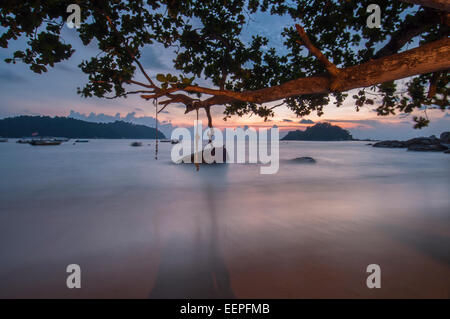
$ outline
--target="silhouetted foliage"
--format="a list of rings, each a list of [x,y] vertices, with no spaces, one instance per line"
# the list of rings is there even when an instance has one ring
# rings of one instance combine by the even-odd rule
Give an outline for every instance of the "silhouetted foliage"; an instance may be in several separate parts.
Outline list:
[[[289,132],[282,140],[295,140],[318,141],[336,141],[353,140],[352,135],[346,130],[338,126],[333,125],[329,123],[325,122],[326,123],[319,123],[311,127],[309,127],[304,131],[298,130]]]
[[[147,99],[162,97],[170,99],[159,103],[184,103],[188,112],[203,106],[208,113],[210,105],[225,105],[224,116],[256,114],[266,119],[274,114],[273,109],[262,103],[244,99],[223,99],[223,92],[249,92],[279,85],[295,79],[326,74],[325,66],[299,42],[299,35],[294,26],[296,22],[302,24],[310,39],[337,68],[345,68],[396,54],[412,44],[422,46],[448,37],[450,28],[447,13],[429,7],[417,6],[397,0],[334,0],[318,1],[300,0],[290,1],[270,0],[224,1],[208,0],[194,1],[148,0],[118,1],[81,0],[74,2],[81,6],[81,28],[75,31],[84,44],[96,45],[100,51],[80,63],[80,67],[90,80],[77,91],[84,97],[122,97],[132,94],[147,94]],[[8,63],[24,62],[36,73],[45,72],[55,64],[70,58],[75,52],[69,37],[62,39],[61,33],[68,15],[66,8],[73,0],[49,1],[31,1],[1,0],[0,5],[0,47],[6,48],[17,39],[26,38],[28,43],[4,60]],[[398,80],[375,84],[352,95],[357,111],[364,105],[374,106],[377,114],[383,116],[399,113],[409,113],[429,107],[445,110],[449,107],[449,70],[441,70],[433,73],[419,74],[407,79],[407,84]],[[329,92],[283,96],[284,104],[297,116],[306,116],[314,112],[322,116],[324,106],[332,104],[341,106],[348,94],[344,91],[327,90]],[[283,45],[273,46],[265,34],[244,35],[243,31],[261,13],[284,17],[288,23],[281,33]],[[146,65],[140,65],[138,60],[145,56],[146,48],[156,45],[159,50],[163,46],[176,55],[173,61],[173,74],[156,74]],[[382,11],[382,27],[371,29],[366,26],[367,6],[372,3],[378,4]],[[204,79],[222,93],[216,99],[200,100],[201,95],[209,93],[195,91],[199,81]],[[138,67],[149,72],[148,83],[141,84],[139,90],[129,90],[129,85],[140,86],[136,79]],[[429,122],[425,115],[414,117],[416,128],[426,126]],[[434,65],[447,60],[443,53]],[[182,94],[173,94],[174,90],[182,91],[188,86],[192,86]],[[379,95],[379,101],[374,101],[373,94]],[[151,83],[155,76],[158,84]],[[266,100],[270,102],[270,93]]]
[[[73,138],[97,138],[116,139],[120,138],[137,139],[155,139],[156,135],[156,129],[141,125],[137,125],[121,121],[116,121],[112,123],[96,123],[63,117],[33,116],[20,116],[18,117],[8,118],[0,120],[0,136],[12,138],[28,137],[37,132],[41,136],[47,136]],[[161,132],[158,132],[158,138],[166,138]]]

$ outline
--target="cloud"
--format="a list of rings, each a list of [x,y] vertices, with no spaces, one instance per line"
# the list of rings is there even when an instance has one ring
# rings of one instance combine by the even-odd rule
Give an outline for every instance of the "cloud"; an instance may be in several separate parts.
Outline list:
[[[314,124],[315,122],[311,120],[307,119],[303,119],[298,122],[301,124]]]
[[[41,114],[28,110],[30,109],[23,109],[22,112],[27,115],[34,116],[38,116]]]
[[[72,66],[62,63],[57,63],[54,68],[65,72],[72,72],[70,73],[76,72],[80,72],[80,69],[76,67]]]
[[[15,83],[20,83],[27,82],[27,81],[23,76],[19,75],[15,72],[5,68],[0,68],[0,81],[4,82]]]
[[[167,68],[161,60],[160,57],[161,53],[155,53],[155,50],[158,50],[159,48],[148,46],[143,49],[142,52],[141,56],[142,56],[141,60],[145,68],[156,69],[165,69]],[[164,50],[164,48],[160,48],[160,50]]]
[[[376,125],[381,122],[378,120],[370,120],[372,119],[364,120],[349,120],[331,119],[324,119],[323,122],[336,123],[345,123],[358,124],[362,126],[372,126]]]
[[[281,121],[286,122],[294,122],[292,120],[288,119],[284,119]]]
[[[86,114],[81,113],[71,110],[68,117],[72,118],[86,121],[91,122],[97,122],[108,123],[116,121],[122,121],[149,126],[150,127],[155,127],[156,121],[154,117],[149,116],[145,116],[137,117],[135,112],[131,112],[122,117],[120,113],[116,113],[114,116],[101,113],[97,114],[93,112]],[[170,136],[173,129],[174,128],[170,122],[164,121],[158,121],[158,129],[162,131],[166,135]]]
[[[143,110],[140,108],[137,107],[133,109],[136,111],[142,112]]]
[[[326,122],[335,123],[339,124],[350,123],[352,127],[346,127],[352,134],[356,138],[371,138],[383,140],[392,139],[403,139],[403,140],[415,137],[435,135],[437,136],[444,131],[447,131],[450,123],[449,117],[444,117],[431,119],[429,126],[419,130],[413,128],[413,121],[408,121],[404,120],[398,121],[391,121],[370,119],[364,120],[345,120],[327,119]]]

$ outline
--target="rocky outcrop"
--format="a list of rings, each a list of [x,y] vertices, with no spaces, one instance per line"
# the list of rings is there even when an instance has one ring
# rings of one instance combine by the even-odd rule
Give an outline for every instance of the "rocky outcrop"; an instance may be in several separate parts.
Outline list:
[[[422,151],[440,152],[448,150],[450,147],[450,132],[445,132],[440,135],[440,138],[438,138],[434,135],[427,137],[421,137],[410,139],[406,141],[391,140],[378,142],[372,145],[373,147],[390,148],[407,148],[408,151]]]
[[[424,137],[414,138],[407,141],[405,143],[407,146],[409,151],[433,151],[438,152],[447,150],[449,148],[446,146],[441,144],[441,140],[436,137],[435,135],[428,137]]]
[[[442,134],[441,132],[440,138],[440,142],[444,144],[450,144],[450,132],[443,132]]]
[[[448,148],[446,146],[439,144],[426,145],[424,144],[411,144],[413,145],[408,146],[408,151],[432,151],[439,152],[446,151]]]
[[[407,147],[411,146],[412,145],[438,145],[440,144],[440,140],[435,136],[434,135],[429,137],[424,137],[414,138],[406,141],[405,143]]]
[[[217,148],[215,147],[207,153],[205,154],[203,150],[198,153],[199,164],[219,164],[214,159],[210,157],[210,155],[214,157],[215,157],[217,151],[218,155],[222,154],[222,163],[226,163],[229,157],[228,153],[225,147],[225,146]],[[197,153],[192,153],[192,154],[182,159],[183,162],[188,163],[195,163],[195,154]]]
[[[386,141],[381,141],[376,143],[372,145],[373,147],[386,148],[404,148],[408,146],[404,142],[396,140],[388,140]]]

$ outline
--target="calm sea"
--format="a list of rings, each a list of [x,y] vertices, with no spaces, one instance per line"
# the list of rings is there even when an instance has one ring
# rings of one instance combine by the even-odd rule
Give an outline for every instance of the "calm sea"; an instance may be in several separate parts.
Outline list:
[[[202,166],[197,173],[193,164],[175,165],[170,160],[171,144],[159,143],[159,160],[154,159],[155,141],[143,141],[143,147],[130,147],[131,140],[92,140],[88,143],[74,145],[71,141],[55,147],[37,147],[13,143],[0,143],[0,297],[118,297],[123,298],[210,297],[263,298],[368,297],[433,297],[448,298],[450,283],[450,154],[410,152],[401,149],[376,149],[359,142],[280,142],[280,169],[276,175],[260,175],[258,164],[233,164],[214,166]],[[77,263],[82,269],[82,288],[69,290],[66,286],[66,266]],[[370,263],[381,266],[381,289],[368,289],[366,268]],[[299,164],[290,160],[301,156],[311,156],[317,160],[317,164]]]

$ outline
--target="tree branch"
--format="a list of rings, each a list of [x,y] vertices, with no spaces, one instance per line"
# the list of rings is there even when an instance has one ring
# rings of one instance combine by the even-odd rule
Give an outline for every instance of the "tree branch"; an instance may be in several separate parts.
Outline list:
[[[298,24],[295,25],[298,34],[303,42],[297,41],[300,45],[305,45],[310,52],[323,64],[327,70],[333,77],[337,77],[339,73],[339,71],[337,67],[331,62],[327,59],[327,58],[318,48],[313,45],[306,33],[304,29]]]
[[[402,0],[400,1],[406,2],[412,4],[420,5],[424,7],[428,7],[440,10],[450,12],[450,2],[447,0]]]
[[[114,99],[120,97],[122,97],[132,94],[149,93],[149,91],[143,90],[139,90],[135,91],[129,91],[122,94],[117,95],[110,97],[104,97],[107,99]]]
[[[272,110],[283,105],[284,103],[284,101],[280,103],[269,108],[271,110]]]
[[[182,103],[186,105],[186,107],[192,105],[195,101],[196,100],[184,94],[166,94],[165,96],[169,99],[167,100],[166,100],[158,102],[158,104],[164,105],[164,106],[163,110],[167,105],[174,103]],[[144,98],[147,100],[151,99],[155,99],[156,97],[146,95],[142,95],[140,96]]]
[[[340,69],[339,75],[340,81],[335,89],[338,93],[357,88],[368,87],[377,84],[400,79],[415,75],[442,71],[450,68],[450,39],[446,37],[441,39],[404,52],[396,54],[351,67]],[[218,90],[196,86],[188,86],[178,90],[190,93],[202,93],[214,96],[203,101],[198,101],[186,109],[186,113],[191,111],[198,107],[227,104],[236,101],[242,101],[260,104],[299,95],[310,94],[331,93],[330,86],[333,80],[326,76],[316,76],[314,77],[300,78],[283,83],[283,84],[258,90],[239,92],[224,90]]]
[[[135,55],[127,44],[127,42],[123,35],[119,32],[118,31],[115,25],[111,19],[108,15],[105,15],[106,18],[111,28],[116,34],[116,35],[120,37],[125,41],[123,41],[125,48],[126,49],[128,53],[136,63],[143,74],[152,87],[158,88],[157,87],[151,79],[150,77],[145,70],[142,65],[136,57]]]
[[[430,78],[430,83],[429,90],[427,96],[427,98],[431,99],[432,98],[435,96],[437,88],[437,83],[439,79],[441,72],[436,72],[434,73],[433,74],[431,80]]]
[[[211,128],[213,127],[212,120],[212,118],[210,110],[210,106],[206,106],[205,108],[206,116],[207,114],[208,123],[208,127]]]
[[[134,60],[137,64],[139,68],[146,78],[147,80],[150,84],[151,85],[156,88],[157,87],[151,79],[150,77],[145,70],[139,60],[134,57],[133,58]]]
[[[129,84],[134,84],[148,88],[150,88],[154,89],[154,87],[150,85],[145,84],[141,82],[134,80],[126,80],[125,82]]]
[[[374,59],[376,59],[391,55],[396,53],[404,46],[413,38],[423,33],[431,27],[440,23],[441,21],[441,16],[434,11],[435,10],[426,9],[424,10],[419,10],[414,17],[414,21],[409,21],[404,23],[400,27],[391,37],[390,41],[382,48],[375,54]]]

